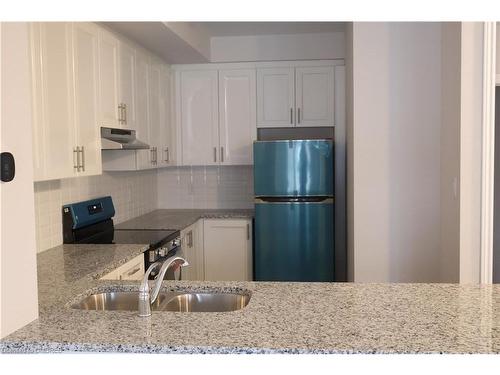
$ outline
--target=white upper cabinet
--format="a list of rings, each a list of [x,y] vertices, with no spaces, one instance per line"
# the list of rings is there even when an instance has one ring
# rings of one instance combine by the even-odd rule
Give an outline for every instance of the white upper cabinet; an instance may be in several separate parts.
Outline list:
[[[69,177],[100,174],[102,170],[100,136],[98,122],[98,41],[96,25],[89,23],[32,23],[31,28],[32,62],[33,66],[34,148],[35,181],[58,179]]]
[[[327,126],[334,126],[334,66],[326,66],[324,67],[298,67],[295,72],[296,86],[296,112],[297,116],[296,121],[296,126],[310,126],[314,127]]]
[[[101,28],[99,30],[99,109],[99,126],[110,127],[114,128],[121,127],[123,111],[119,104],[119,40],[113,34]]]
[[[149,84],[149,132],[151,159],[151,164],[155,169],[161,162],[161,152],[163,145],[161,137],[161,117],[160,108],[162,104],[160,94],[161,96],[160,90],[162,74],[162,70],[161,61],[153,58],[151,61],[149,72],[150,73]]]
[[[74,83],[76,143],[79,148],[79,175],[93,175],[102,173],[100,133],[100,128],[98,123],[98,31],[96,26],[90,23],[73,23],[73,51]]]
[[[294,68],[282,67],[284,68],[267,68],[257,69],[257,123],[259,127],[287,127],[294,126],[295,117],[294,110]]]
[[[221,164],[234,165],[251,165],[253,161],[252,153],[253,149],[253,142],[256,138],[256,74],[255,69],[244,69],[224,70],[219,70],[219,120],[220,148],[219,152]]]
[[[180,88],[181,133],[182,145],[182,161],[184,165],[214,165],[218,164],[220,159],[219,148],[218,119],[218,75],[216,70],[205,70],[201,71],[184,71],[180,72],[181,77]]]
[[[161,150],[158,150],[159,166],[168,166],[175,165],[176,162],[175,157],[175,135],[173,129],[171,118],[171,75],[170,68],[165,64],[161,64],[160,89],[160,126]]]
[[[261,128],[274,127],[309,127],[334,126],[334,66],[317,66],[304,64],[304,66],[271,68],[265,68],[257,69],[257,127]]]
[[[118,102],[119,112],[119,123],[121,128],[128,129],[135,129],[136,121],[135,98],[135,85],[136,79],[135,72],[136,56],[135,49],[127,43],[123,41],[119,41],[119,80],[118,84],[119,88],[119,98]]]
[[[135,128],[137,137],[140,141],[150,144],[150,135],[149,131],[150,127],[149,122],[149,102],[150,70],[151,66],[150,61],[150,56],[140,50],[136,50],[136,59],[135,92],[135,100],[136,122]],[[154,168],[154,158],[152,148],[148,150],[137,150],[137,165],[138,169],[143,169]]]
[[[76,162],[73,158],[73,151],[76,150],[75,131],[73,124],[74,115],[72,65],[72,32],[70,23],[56,22],[58,23],[31,23],[31,47],[33,78],[33,107],[34,119],[33,123],[34,169],[34,181],[57,179],[74,175]]]

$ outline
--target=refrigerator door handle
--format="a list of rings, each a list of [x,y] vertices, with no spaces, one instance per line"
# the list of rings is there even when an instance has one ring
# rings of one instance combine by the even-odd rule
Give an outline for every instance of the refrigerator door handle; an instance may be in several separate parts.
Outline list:
[[[281,198],[273,197],[265,197],[261,198],[255,198],[254,201],[255,204],[331,204],[335,203],[334,197],[317,197],[297,198],[279,197]]]

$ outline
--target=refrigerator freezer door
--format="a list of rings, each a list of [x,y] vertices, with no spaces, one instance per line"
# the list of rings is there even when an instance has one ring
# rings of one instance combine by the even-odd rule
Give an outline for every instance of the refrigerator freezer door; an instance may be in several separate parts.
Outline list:
[[[260,141],[254,143],[254,194],[258,197],[287,196],[333,196],[333,142],[326,140],[291,140],[289,141]]]
[[[265,202],[255,204],[255,250],[254,257],[255,281],[334,281],[334,203],[273,203]]]

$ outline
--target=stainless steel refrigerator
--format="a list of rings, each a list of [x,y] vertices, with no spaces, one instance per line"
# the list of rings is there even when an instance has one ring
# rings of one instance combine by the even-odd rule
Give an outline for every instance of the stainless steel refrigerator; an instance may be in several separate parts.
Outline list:
[[[334,203],[333,142],[329,140],[282,140],[280,141],[258,141],[254,143],[254,183],[255,205],[255,234],[254,263],[255,279],[261,281],[334,281]]]

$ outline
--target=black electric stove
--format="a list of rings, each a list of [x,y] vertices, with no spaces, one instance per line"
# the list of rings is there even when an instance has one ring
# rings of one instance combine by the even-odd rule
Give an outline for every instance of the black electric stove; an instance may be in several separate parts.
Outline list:
[[[63,242],[77,244],[134,244],[147,245],[148,247],[144,254],[145,262],[145,269],[155,262],[174,255],[178,255],[182,256],[182,250],[180,244],[180,230],[157,230],[131,229],[121,230],[115,229],[112,218],[115,212],[112,200],[110,196],[71,204],[63,206],[62,210],[63,224]],[[167,274],[167,279],[176,277],[172,274]],[[152,272],[150,278],[157,276]]]

